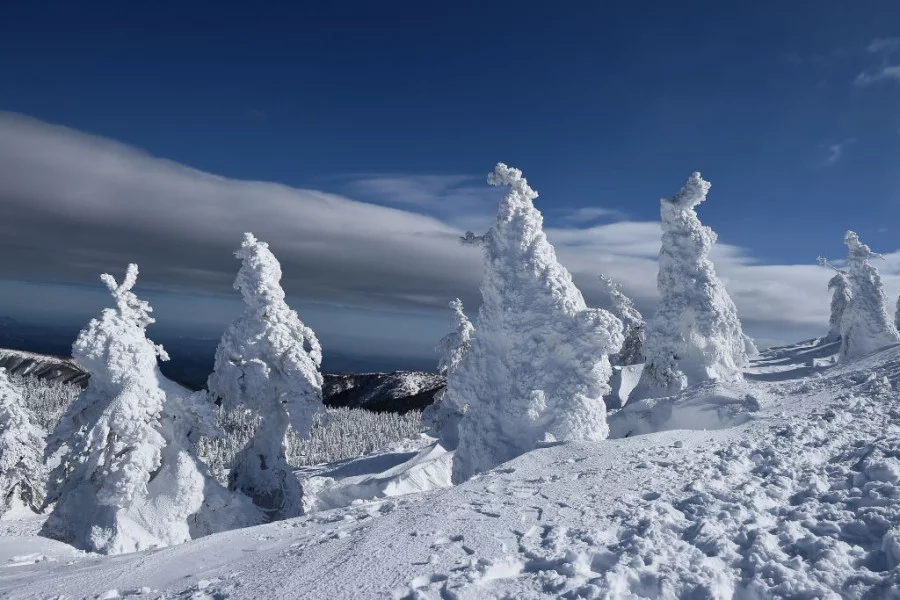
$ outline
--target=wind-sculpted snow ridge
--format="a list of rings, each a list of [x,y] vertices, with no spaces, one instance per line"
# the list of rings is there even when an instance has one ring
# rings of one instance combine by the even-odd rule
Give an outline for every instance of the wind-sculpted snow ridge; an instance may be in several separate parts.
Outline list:
[[[848,247],[847,272],[850,280],[850,298],[841,320],[842,358],[856,358],[900,341],[900,335],[889,313],[888,302],[878,270],[870,263],[870,259],[881,257],[860,241],[856,232],[848,231],[845,236],[845,242]]]
[[[621,321],[605,310],[589,309],[569,273],[559,262],[542,229],[543,218],[532,202],[538,196],[519,171],[499,163],[488,178],[490,184],[509,188],[500,204],[494,225],[479,243],[484,255],[484,274],[481,286],[482,302],[477,321],[478,327],[459,366],[449,374],[444,401],[450,406],[469,406],[459,423],[459,441],[453,463],[453,480],[457,483],[532,449],[543,441],[603,440],[608,432],[603,396],[608,394],[611,371],[608,355],[617,351],[623,342]]]
[[[710,228],[702,225],[694,208],[704,201],[711,184],[695,172],[675,197],[661,199],[662,243],[659,259],[658,289],[661,297],[655,315],[649,324],[643,351],[646,361],[641,393],[646,396],[667,395],[704,380],[739,381],[750,356],[755,350],[743,333],[735,305],[717,276],[709,255],[717,236]]]
[[[315,419],[325,409],[322,400],[322,376],[319,370],[322,358],[322,349],[315,334],[287,304],[280,283],[282,272],[278,261],[265,243],[246,232],[242,245],[234,255],[243,261],[233,286],[241,292],[246,306],[243,314],[225,331],[216,352],[214,372],[209,377],[208,386],[211,396],[222,399],[224,407],[231,410],[246,409],[259,418],[259,425],[244,450],[237,455],[231,468],[230,487],[247,495],[265,512],[267,519],[273,520],[300,515],[302,491],[285,459],[287,433],[290,426],[300,438],[306,437]]]

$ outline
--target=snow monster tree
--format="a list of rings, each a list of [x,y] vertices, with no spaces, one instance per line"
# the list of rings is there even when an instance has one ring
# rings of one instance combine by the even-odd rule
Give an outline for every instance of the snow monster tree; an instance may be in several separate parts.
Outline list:
[[[203,506],[207,478],[184,432],[193,416],[179,396],[178,402],[169,402],[156,359],[168,359],[164,349],[146,338],[146,327],[153,322],[151,307],[131,291],[138,277],[138,265],[130,264],[121,286],[108,273],[101,277],[114,298],[116,308],[107,308],[80,333],[72,348],[74,359],[91,374],[88,386],[64,415],[50,439],[48,455],[67,445],[69,451],[50,477],[47,504],[56,503],[43,529],[43,534],[64,541],[84,550],[109,554],[135,551],[180,543],[191,539],[190,520]]]
[[[848,248],[848,254],[846,271],[850,281],[851,296],[841,319],[841,358],[856,358],[892,344],[900,342],[900,335],[889,313],[888,300],[878,271],[870,262],[870,258],[881,256],[871,251],[868,246],[860,242],[858,235],[852,231],[846,231],[845,242]]]
[[[587,308],[568,271],[558,263],[555,252],[542,230],[542,216],[532,203],[537,196],[520,171],[500,163],[488,178],[489,184],[510,187],[501,202],[494,225],[480,242],[484,256],[484,274],[481,286],[482,301],[476,332],[459,366],[449,375],[444,402],[469,407],[459,422],[459,442],[453,461],[452,480],[457,483],[531,450],[544,441],[603,440],[609,435],[603,398],[610,390],[608,383],[611,371],[608,355],[619,350],[623,341],[621,321],[605,310]]]
[[[298,516],[302,511],[302,490],[299,482],[285,458],[286,435],[290,426],[300,437],[307,436],[315,418],[325,408],[322,402],[321,347],[315,334],[287,304],[280,283],[282,273],[280,264],[266,244],[247,232],[240,248],[234,255],[243,262],[233,286],[241,292],[245,303],[245,311],[225,332],[216,351],[214,371],[207,382],[210,394],[221,399],[225,407],[232,410],[240,408],[248,410],[259,420],[258,428],[246,447],[236,456],[230,470],[229,488],[245,493],[264,513],[268,521]]]
[[[717,236],[709,227],[702,225],[694,208],[705,200],[711,184],[694,172],[675,197],[661,199],[662,240],[657,284],[660,297],[656,313],[649,324],[643,351],[646,361],[639,394],[647,396],[666,395],[680,391],[689,385],[706,380],[736,381],[742,379],[742,370],[747,364],[752,345],[743,333],[735,305],[717,276],[709,255]]]

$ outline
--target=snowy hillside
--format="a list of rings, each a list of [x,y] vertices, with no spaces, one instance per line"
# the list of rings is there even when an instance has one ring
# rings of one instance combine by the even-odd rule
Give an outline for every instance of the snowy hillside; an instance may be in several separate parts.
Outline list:
[[[831,364],[837,346],[808,342],[765,352],[751,364],[744,383],[694,386],[671,398],[637,401],[610,415],[611,435],[629,436],[605,441],[547,445],[453,488],[363,502],[268,525],[214,535],[174,547],[109,558],[81,554],[60,543],[34,536],[35,521],[0,520],[0,593],[9,598],[65,597],[302,598],[386,597],[401,598],[770,598],[893,598],[900,583],[900,348],[896,346],[850,363]],[[400,477],[404,456],[369,457],[370,474],[358,460],[343,474],[357,478]]]
[[[78,366],[72,359],[11,349],[0,348],[0,368],[4,368],[11,374],[23,376],[32,376],[55,382],[71,383],[84,386],[90,375]]]

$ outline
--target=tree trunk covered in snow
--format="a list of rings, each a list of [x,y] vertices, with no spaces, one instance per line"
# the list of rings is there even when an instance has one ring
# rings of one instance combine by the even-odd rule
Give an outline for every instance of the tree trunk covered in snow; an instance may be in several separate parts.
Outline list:
[[[489,178],[490,184],[510,186],[499,207],[496,221],[481,243],[485,267],[481,290],[483,300],[474,337],[458,368],[449,374],[445,402],[468,407],[459,424],[459,443],[453,462],[453,481],[459,482],[531,450],[543,441],[602,440],[609,434],[603,397],[609,392],[608,380],[612,371],[607,356],[620,348],[623,339],[621,322],[607,311],[587,308],[568,271],[558,263],[555,252],[542,230],[542,217],[532,204],[538,193],[530,188],[520,171],[499,163]]]
[[[848,231],[845,236],[845,242],[848,247],[847,272],[849,277],[851,290],[850,299],[841,319],[841,334],[842,340],[841,357],[846,358],[855,358],[869,353],[888,345],[900,342],[900,335],[889,313],[888,300],[878,271],[870,262],[870,258],[879,256],[866,245],[861,243],[856,232]]]
[[[216,351],[215,367],[208,383],[210,394],[221,399],[229,410],[247,409],[260,418],[260,425],[244,450],[237,455],[230,469],[230,487],[247,495],[263,510],[270,521],[299,515],[302,510],[302,489],[285,458],[286,433],[291,426],[301,438],[307,436],[314,419],[324,408],[322,401],[321,348],[315,334],[286,303],[284,293],[280,285],[281,266],[267,245],[248,233],[236,255],[243,262],[233,286],[241,292],[246,305],[243,315],[226,330]]]
[[[660,298],[656,314],[649,324],[644,349],[646,360],[641,394],[652,395],[674,393],[691,384],[710,379],[733,381],[742,379],[742,370],[748,363],[748,348],[734,304],[716,273],[709,256],[717,235],[708,227],[702,225],[694,208],[705,200],[710,184],[695,172],[676,196],[662,199],[661,210],[663,236],[659,260],[658,287]]]

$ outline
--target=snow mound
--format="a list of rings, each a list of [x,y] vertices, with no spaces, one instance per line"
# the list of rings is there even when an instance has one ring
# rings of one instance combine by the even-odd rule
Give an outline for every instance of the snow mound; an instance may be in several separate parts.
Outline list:
[[[359,502],[451,487],[452,454],[434,441],[417,453],[380,454],[352,460],[303,480],[304,498],[304,509],[306,513],[343,507]]]

